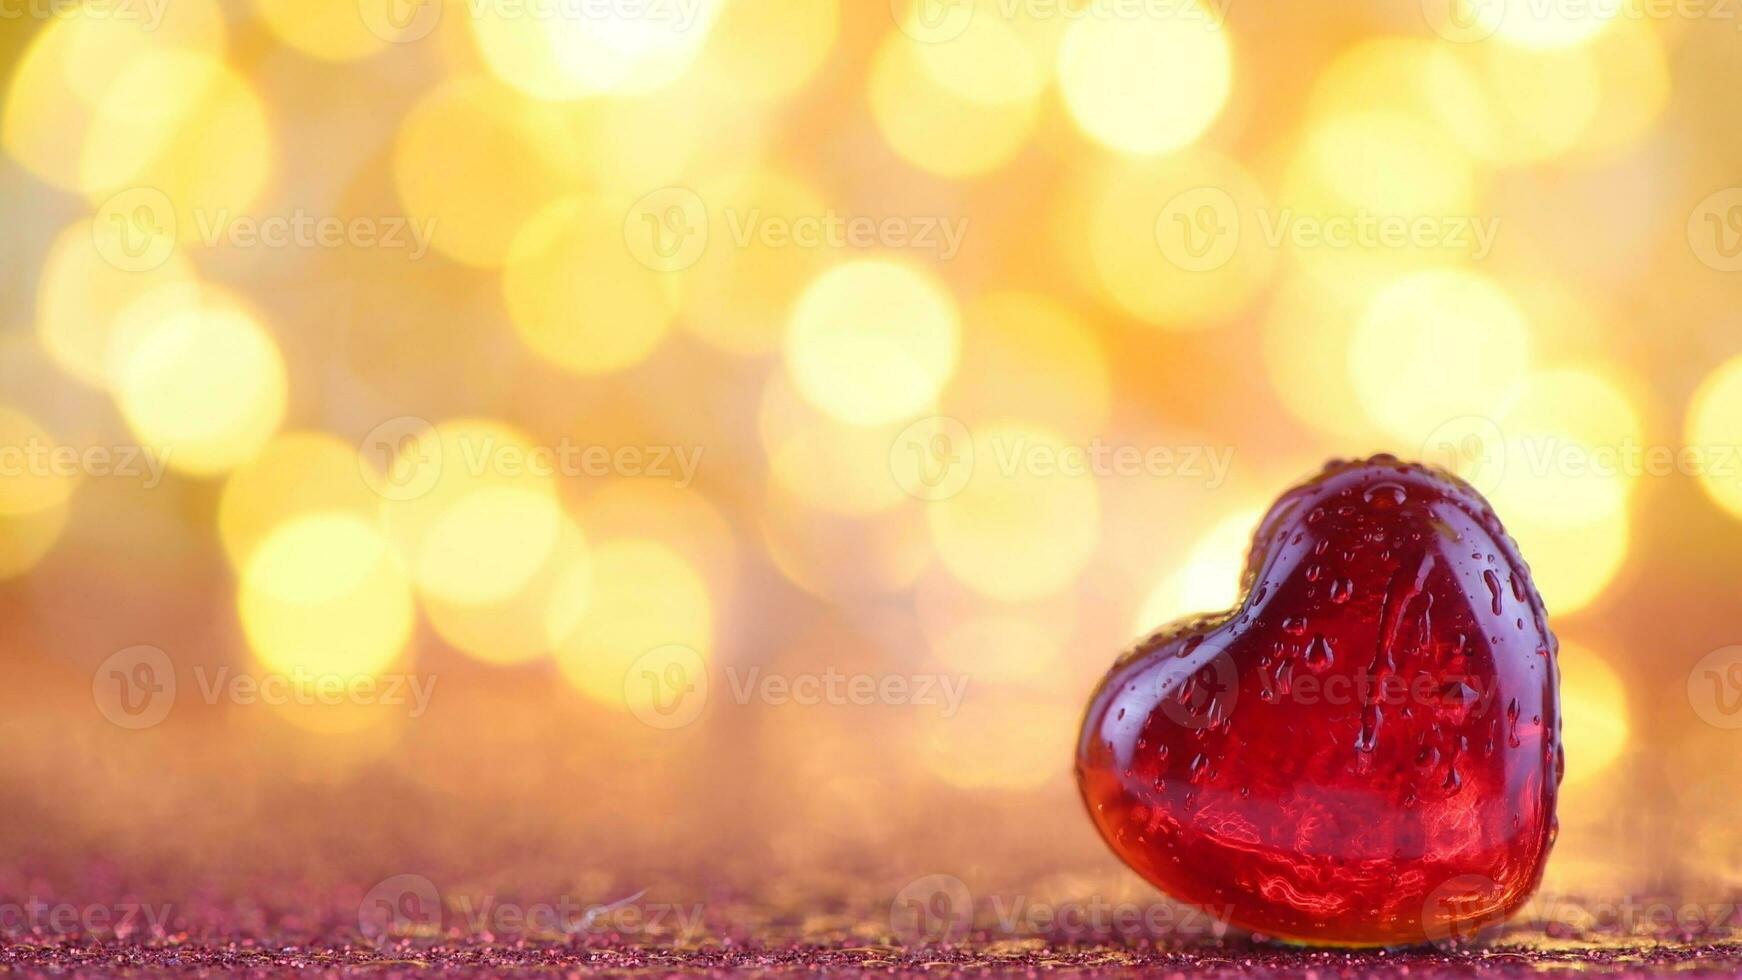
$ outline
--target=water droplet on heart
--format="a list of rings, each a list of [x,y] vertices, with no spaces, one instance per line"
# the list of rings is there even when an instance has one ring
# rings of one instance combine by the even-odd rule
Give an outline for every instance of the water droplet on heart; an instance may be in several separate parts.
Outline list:
[[[1407,499],[1407,494],[1403,487],[1395,483],[1386,482],[1377,484],[1367,489],[1363,495],[1365,500],[1377,509],[1383,510],[1401,506]]]
[[[1322,671],[1332,665],[1334,658],[1334,652],[1329,641],[1321,634],[1316,634],[1308,644],[1305,651],[1304,660],[1308,667],[1316,671]]]
[[[1300,636],[1305,634],[1307,624],[1305,617],[1285,617],[1281,623],[1281,629],[1288,634],[1295,636]]]
[[[1314,563],[1308,566],[1304,574],[1307,582],[1317,582],[1323,576],[1323,565],[1318,563]]]
[[[1491,595],[1491,609],[1493,614],[1497,616],[1501,614],[1503,609],[1501,584],[1497,575],[1492,569],[1487,569],[1482,572],[1484,581]]]
[[[1339,578],[1332,583],[1329,590],[1329,597],[1332,602],[1338,604],[1346,603],[1353,596],[1354,584],[1349,578]]]

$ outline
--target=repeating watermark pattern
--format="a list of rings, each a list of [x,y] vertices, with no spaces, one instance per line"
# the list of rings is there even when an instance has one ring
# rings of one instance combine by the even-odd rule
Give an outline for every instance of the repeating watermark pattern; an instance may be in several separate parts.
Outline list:
[[[12,939],[35,937],[125,938],[138,935],[164,936],[168,931],[174,911],[172,904],[129,901],[106,903],[76,903],[44,900],[35,896],[29,896],[17,901],[0,901],[0,935]]]
[[[1422,923],[1428,939],[1438,942],[1468,942],[1480,939],[1504,926],[1509,930],[1535,931],[1550,935],[1577,935],[1597,930],[1607,937],[1646,940],[1732,934],[1742,923],[1736,902],[1671,900],[1658,896],[1579,896],[1537,891],[1510,917],[1502,913],[1509,891],[1494,878],[1479,872],[1454,876],[1428,893],[1423,905]]]
[[[452,8],[472,20],[532,21],[550,24],[597,24],[603,27],[633,23],[656,25],[673,34],[684,34],[695,30],[707,0],[356,0],[364,26],[385,42],[401,44],[419,42],[435,31],[446,9]]]
[[[1457,43],[1473,43],[1487,40],[1511,25],[1516,29],[1508,33],[1533,34],[1532,25],[1540,27],[1582,23],[1600,25],[1609,21],[1716,21],[1742,24],[1742,4],[1735,0],[1419,0],[1428,27],[1442,38]]]
[[[946,874],[931,874],[912,879],[897,892],[889,908],[890,931],[899,944],[913,948],[959,943],[977,929],[1005,938],[1044,938],[1057,941],[1103,939],[1112,936],[1149,939],[1188,938],[1217,943],[1226,935],[1233,907],[1205,908],[1164,901],[1141,902],[1116,901],[1100,895],[1064,901],[1037,901],[1024,894],[994,894],[977,901],[962,879]]]
[[[1710,651],[1696,663],[1688,675],[1687,694],[1693,710],[1702,721],[1716,728],[1729,730],[1742,729],[1742,645],[1730,645]]]
[[[1153,478],[1199,481],[1212,490],[1223,486],[1231,470],[1235,449],[1230,445],[1171,445],[1122,443],[1096,437],[1085,443],[1060,446],[1019,435],[976,438],[966,424],[949,416],[930,416],[911,423],[897,435],[889,450],[890,472],[898,487],[918,500],[936,502],[961,494],[979,467],[989,466],[1000,477],[1078,478],[1112,479]]]
[[[200,664],[192,669],[195,693],[204,704],[213,705],[223,702],[241,706],[327,706],[354,705],[405,708],[410,718],[419,718],[427,711],[438,681],[434,675],[392,674],[350,674],[310,671],[299,667],[287,672],[244,673],[223,665],[214,669]],[[100,714],[114,725],[131,730],[151,728],[165,720],[185,687],[173,662],[162,649],[148,645],[135,645],[115,652],[99,664],[92,677],[93,699]]]
[[[1697,477],[1742,481],[1742,444],[1676,444],[1643,442],[1629,437],[1610,443],[1591,444],[1555,433],[1507,433],[1496,420],[1479,414],[1453,418],[1433,428],[1420,449],[1422,460],[1456,474],[1484,494],[1495,492],[1510,469],[1521,466],[1524,477],[1538,479],[1554,476],[1577,479]]]
[[[1423,250],[1447,252],[1479,262],[1490,255],[1500,230],[1499,216],[1380,214],[1361,207],[1349,213],[1328,215],[1305,214],[1289,209],[1256,208],[1249,218],[1232,195],[1221,187],[1205,186],[1182,191],[1168,200],[1156,215],[1154,237],[1166,260],[1186,272],[1208,272],[1223,267],[1234,258],[1250,227],[1255,227],[1265,248],[1274,251],[1288,247],[1297,251],[1363,249]]]
[[[17,20],[48,21],[78,19],[139,24],[141,31],[154,32],[160,26],[170,0],[0,0],[0,22]]]
[[[699,193],[686,187],[671,186],[650,191],[635,202],[625,216],[623,231],[626,246],[636,260],[651,270],[664,273],[681,271],[695,265],[711,247],[811,250],[901,250],[927,253],[942,261],[952,260],[959,252],[971,225],[967,216],[844,214],[831,207],[817,213],[785,214],[757,207],[721,206],[712,209]]]
[[[967,31],[976,16],[993,16],[1003,21],[1038,22],[1092,20],[1130,21],[1149,20],[1187,20],[1204,24],[1208,29],[1217,29],[1223,23],[1232,0],[889,0],[893,20],[907,36],[920,43],[938,44],[956,40]]]
[[[692,485],[703,459],[704,447],[666,444],[614,445],[580,442],[566,437],[551,444],[527,446],[489,436],[443,439],[436,436],[433,424],[417,416],[400,416],[377,425],[359,443],[358,469],[367,485],[379,495],[393,501],[414,500],[430,492],[451,466],[468,477],[599,479],[614,477],[663,481],[683,490]]]
[[[319,215],[301,207],[282,214],[237,214],[226,208],[191,210],[196,240],[209,249],[224,246],[241,249],[376,249],[406,252],[410,260],[421,260],[428,252],[437,224],[433,217],[420,223],[402,215],[352,216]],[[156,188],[136,187],[116,192],[99,207],[93,220],[93,241],[100,256],[113,267],[128,272],[145,272],[160,267],[173,255],[181,230],[177,207],[166,193]]]
[[[624,673],[624,699],[634,715],[650,727],[667,730],[685,727],[699,719],[715,692],[724,692],[730,703],[741,708],[755,703],[772,707],[848,707],[895,706],[936,710],[944,719],[955,717],[967,694],[969,678],[964,674],[847,672],[832,666],[796,673],[766,669],[759,665],[727,665],[723,670],[725,685],[717,684],[705,659],[694,649],[679,643],[655,648],[637,657]]]
[[[1689,246],[1698,260],[1714,270],[1727,273],[1742,271],[1742,187],[1731,186],[1715,191],[1700,202],[1690,212],[1686,230]]]
[[[509,939],[566,942],[597,933],[687,943],[702,933],[705,907],[699,903],[687,905],[644,901],[645,890],[605,903],[564,894],[548,900],[529,902],[507,900],[495,895],[455,892],[445,895],[427,876],[401,873],[380,881],[365,894],[358,908],[358,929],[366,938],[383,943],[451,937],[489,936],[498,941]]]
[[[171,454],[171,448],[125,444],[81,446],[58,444],[38,436],[21,443],[0,445],[0,479],[41,478],[73,479],[84,478],[138,480],[145,490],[155,489],[161,482],[167,470]]]

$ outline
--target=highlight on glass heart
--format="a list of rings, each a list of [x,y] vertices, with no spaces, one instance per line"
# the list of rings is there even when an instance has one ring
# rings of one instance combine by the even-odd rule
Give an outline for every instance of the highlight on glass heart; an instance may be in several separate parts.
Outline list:
[[[1742,627],[1741,0],[1415,0],[1361,4],[1147,0],[0,0],[0,972],[67,976],[273,974],[615,975],[1064,974],[1459,977],[1503,973],[1742,975]]]

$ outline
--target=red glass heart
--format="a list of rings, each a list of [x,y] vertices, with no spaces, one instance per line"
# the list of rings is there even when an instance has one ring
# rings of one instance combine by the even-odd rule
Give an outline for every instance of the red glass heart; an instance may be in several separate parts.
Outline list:
[[[1234,925],[1284,939],[1327,944],[1392,945],[1465,936],[1514,912],[1536,887],[1556,833],[1555,802],[1564,762],[1560,744],[1555,640],[1523,559],[1486,501],[1471,486],[1438,471],[1379,455],[1361,462],[1333,462],[1317,477],[1288,491],[1272,506],[1256,533],[1243,577],[1243,597],[1231,612],[1188,618],[1161,629],[1116,663],[1091,700],[1077,752],[1078,783],[1094,823],[1120,859],[1167,893],[1226,916]]]

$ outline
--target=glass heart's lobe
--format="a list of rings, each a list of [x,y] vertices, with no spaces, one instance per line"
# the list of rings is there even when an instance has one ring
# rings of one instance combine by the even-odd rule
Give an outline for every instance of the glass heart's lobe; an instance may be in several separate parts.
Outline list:
[[[1382,457],[1333,464],[1274,503],[1253,539],[1239,604],[1227,613],[1194,617],[1163,628],[1119,660],[1093,696],[1084,724],[1076,761],[1080,790],[1097,829],[1119,857],[1153,884],[1242,928],[1288,940],[1326,944],[1391,945],[1465,937],[1515,911],[1537,886],[1556,832],[1555,802],[1564,762],[1560,743],[1555,639],[1525,564],[1488,503],[1469,485],[1434,469]]]

